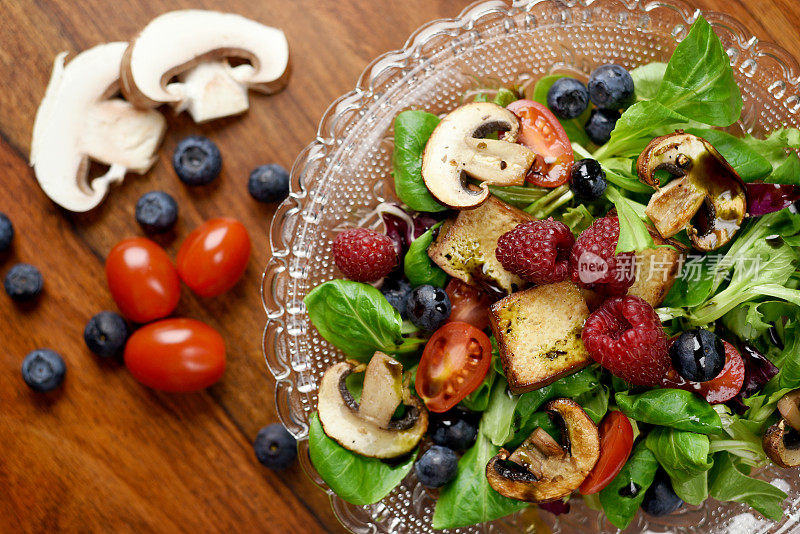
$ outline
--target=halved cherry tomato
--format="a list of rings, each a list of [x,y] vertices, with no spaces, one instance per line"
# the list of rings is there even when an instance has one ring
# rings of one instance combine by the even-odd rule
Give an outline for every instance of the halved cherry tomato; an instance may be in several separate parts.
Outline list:
[[[182,318],[172,318],[149,324],[136,331],[127,342],[124,353],[125,366],[139,382],[154,389],[169,392],[190,392],[206,388],[217,382],[224,372],[226,359],[224,341],[221,335],[211,327],[197,320]]]
[[[449,322],[436,331],[426,345],[417,370],[415,389],[430,411],[441,413],[449,410],[479,386],[488,372],[491,361],[491,344],[486,334],[470,324],[463,322]]]
[[[611,411],[604,418],[599,426],[600,444],[600,451],[598,460],[594,467],[579,488],[580,493],[584,495],[594,494],[602,490],[615,478],[627,461],[633,446],[633,430],[629,419],[619,411]]]
[[[526,179],[537,186],[554,188],[566,183],[570,178],[574,156],[573,150],[568,137],[563,127],[555,116],[546,106],[531,100],[523,99],[511,103],[506,107],[519,118],[521,127],[518,142],[529,148],[537,154],[536,159]]]
[[[696,393],[704,398],[711,404],[718,404],[726,402],[736,396],[742,389],[745,377],[745,367],[744,360],[733,345],[723,340],[725,350],[726,362],[721,372],[714,379],[704,382],[691,382],[683,378],[674,368],[670,368],[662,382],[662,387],[667,388],[681,389]],[[677,337],[669,341],[671,345]]]
[[[144,323],[165,317],[171,313],[177,305],[180,297],[180,281],[176,270],[166,252],[157,244],[149,239],[138,237],[123,240],[112,249],[106,260],[105,269],[108,285],[113,298],[123,315],[136,323]]]
[[[179,249],[177,257],[177,268],[181,279],[197,294],[204,297],[212,297],[220,295],[233,287],[245,272],[250,255],[251,244],[247,229],[239,222],[230,218],[215,218],[204,223],[191,232]]]
[[[450,300],[452,307],[448,322],[465,322],[474,326],[480,330],[485,330],[489,325],[489,308],[493,301],[486,293],[458,279],[454,278],[447,284],[445,290]]]

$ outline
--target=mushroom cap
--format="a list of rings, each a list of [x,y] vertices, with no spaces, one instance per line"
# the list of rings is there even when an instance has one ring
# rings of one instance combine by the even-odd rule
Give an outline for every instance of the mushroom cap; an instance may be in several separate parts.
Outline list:
[[[794,430],[800,431],[800,389],[789,392],[784,395],[777,404],[777,407],[783,418]]]
[[[447,115],[437,126],[426,144],[422,162],[422,176],[426,186],[437,201],[453,209],[470,209],[478,206],[489,198],[488,185],[523,185],[527,173],[535,159],[535,153],[523,146],[516,143],[520,128],[518,119],[511,111],[492,103],[470,103],[456,109]],[[495,131],[506,132],[503,140],[483,139],[484,136]],[[466,174],[483,182],[480,188],[468,186],[465,179]]]
[[[119,98],[109,98],[118,91],[119,67],[128,43],[114,42],[97,46],[78,54],[65,66],[66,53],[59,54],[55,59],[53,72],[44,97],[37,112],[33,130],[30,161],[40,186],[53,201],[71,211],[84,212],[96,207],[105,197],[111,183],[121,182],[127,170],[145,173],[155,161],[155,153],[163,138],[167,123],[161,114],[153,110],[139,110]],[[111,166],[107,175],[89,180],[89,159]]]
[[[788,468],[800,466],[800,442],[796,441],[799,437],[796,430],[786,428],[786,420],[782,420],[768,428],[763,438],[762,445],[765,452],[770,459],[777,465],[784,468]],[[787,437],[791,437],[795,438],[791,442],[787,443]]]
[[[155,107],[163,103],[180,104],[187,98],[185,83],[169,83],[171,79],[204,61],[234,57],[245,59],[252,63],[229,68],[231,77],[244,86],[267,93],[275,92],[284,86],[288,75],[289,60],[288,43],[283,32],[236,14],[191,9],[169,12],[155,18],[133,40],[125,53],[121,71],[122,89],[127,99],[141,107]]]

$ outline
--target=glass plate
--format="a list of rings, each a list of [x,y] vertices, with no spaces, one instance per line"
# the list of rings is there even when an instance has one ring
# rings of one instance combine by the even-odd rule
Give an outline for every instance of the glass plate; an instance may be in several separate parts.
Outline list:
[[[292,168],[291,195],[278,209],[271,227],[270,240],[273,254],[263,277],[262,296],[268,318],[262,344],[268,368],[276,379],[275,402],[282,422],[301,442],[301,462],[308,474],[330,494],[334,511],[345,526],[356,533],[432,532],[430,521],[435,498],[411,475],[381,503],[363,507],[348,505],[325,487],[307,456],[307,416],[315,409],[317,383],[324,370],[344,356],[322,339],[310,324],[302,302],[305,294],[319,283],[337,277],[330,253],[333,238],[343,228],[375,222],[364,219],[379,202],[394,199],[391,182],[392,122],[399,111],[414,108],[442,114],[460,105],[465,92],[487,86],[525,84],[553,71],[588,75],[597,65],[613,62],[631,68],[653,61],[667,61],[677,43],[684,37],[699,12],[681,0],[516,1],[512,5],[496,0],[473,4],[455,18],[430,22],[412,35],[402,49],[379,57],[366,68],[355,90],[334,101],[321,120],[315,142],[302,151]],[[704,13],[724,42],[745,100],[742,119],[731,131],[762,134],[785,125],[800,127],[800,66],[786,51],[774,45],[759,42],[741,23],[722,13]],[[800,484],[794,472],[766,469],[758,475],[779,485],[791,493],[786,502],[787,518],[778,525],[741,505],[710,502],[702,507],[684,507],[679,513],[660,519],[639,515],[627,532],[708,532],[786,533],[800,530]],[[616,532],[602,515],[586,508],[580,499],[572,499],[572,513],[557,518],[543,511],[540,517],[556,532]],[[534,507],[505,519],[452,532],[533,532],[538,513]]]

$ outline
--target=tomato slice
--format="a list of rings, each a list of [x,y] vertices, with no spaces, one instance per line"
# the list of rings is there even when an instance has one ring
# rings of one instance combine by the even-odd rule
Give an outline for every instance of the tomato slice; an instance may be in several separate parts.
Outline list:
[[[485,330],[489,325],[489,308],[493,301],[486,293],[458,279],[454,278],[447,284],[445,290],[450,300],[452,307],[448,322],[465,322],[481,330]]]
[[[582,495],[588,495],[597,493],[607,486],[617,475],[628,460],[633,446],[633,430],[629,419],[619,411],[611,411],[603,419],[599,428],[600,442],[600,451],[598,461],[578,489]]]
[[[415,389],[430,411],[440,413],[451,409],[481,384],[489,369],[491,361],[491,343],[486,334],[477,328],[465,322],[449,322],[436,331],[426,345],[418,367],[415,382]]]
[[[685,380],[674,368],[670,368],[662,382],[662,387],[667,388],[681,389],[696,393],[704,398],[711,404],[718,404],[726,402],[735,397],[742,389],[745,378],[745,362],[735,347],[723,339],[725,350],[726,362],[721,372],[714,379],[704,382],[694,382]],[[676,337],[671,340],[670,344],[675,341]]]
[[[556,117],[546,106],[532,100],[522,99],[509,104],[507,108],[519,118],[521,127],[518,142],[534,151],[537,155],[534,163],[526,178],[530,182],[537,186],[555,188],[569,181],[574,160],[574,155],[571,143],[563,127]]]

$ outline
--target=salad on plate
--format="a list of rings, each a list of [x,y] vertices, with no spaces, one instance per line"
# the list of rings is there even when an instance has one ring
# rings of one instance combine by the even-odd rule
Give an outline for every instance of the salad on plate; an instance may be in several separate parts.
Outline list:
[[[568,513],[570,499],[581,499],[619,529],[627,528],[639,510],[656,517],[711,499],[744,503],[770,520],[781,520],[786,489],[758,478],[758,469],[772,463],[784,469],[800,466],[800,218],[795,202],[800,201],[800,129],[780,128],[762,139],[730,129],[739,120],[744,102],[723,46],[707,21],[700,16],[667,63],[650,63],[629,71],[618,65],[601,65],[585,81],[561,74],[546,75],[528,87],[489,89],[466,96],[464,104],[441,117],[417,109],[400,112],[394,123],[393,185],[399,204],[383,203],[376,209],[378,224],[345,229],[333,240],[332,256],[343,277],[312,288],[303,302],[318,333],[347,357],[324,372],[309,427],[309,456],[319,475],[339,497],[355,505],[376,504],[412,473],[437,498],[431,527],[443,530],[491,521],[535,505],[552,513]]]

